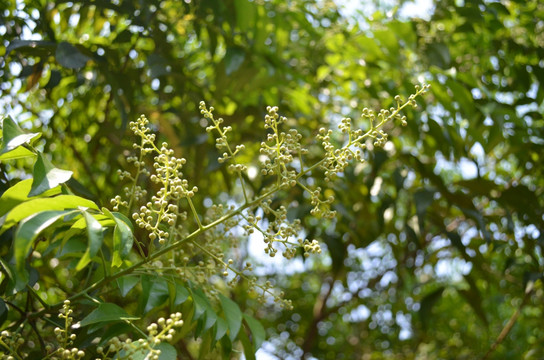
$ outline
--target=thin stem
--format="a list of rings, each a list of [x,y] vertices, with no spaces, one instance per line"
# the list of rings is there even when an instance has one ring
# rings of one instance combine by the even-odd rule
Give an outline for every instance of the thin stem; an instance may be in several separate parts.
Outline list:
[[[199,218],[198,213],[195,208],[193,203],[190,197],[187,197],[187,200],[191,209],[193,215],[198,226],[201,231],[204,227],[201,222]]]
[[[496,349],[504,340],[512,329],[516,322],[523,308],[527,303],[534,289],[534,282],[530,281],[527,285],[525,290],[525,294],[521,304],[516,310],[504,327],[496,339],[487,352],[482,358],[482,360],[487,360],[490,356]]]
[[[13,350],[0,338],[0,345],[6,348],[11,354],[11,356],[13,356],[18,360],[22,360],[22,358],[16,353],[11,351]]]

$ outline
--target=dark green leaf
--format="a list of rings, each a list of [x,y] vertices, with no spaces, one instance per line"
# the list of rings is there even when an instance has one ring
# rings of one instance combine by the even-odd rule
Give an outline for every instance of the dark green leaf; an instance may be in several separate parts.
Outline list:
[[[416,208],[416,211],[420,228],[423,229],[424,227],[424,223],[425,217],[427,210],[434,200],[434,191],[427,189],[421,189],[416,191],[414,195],[414,199]]]
[[[177,283],[175,283],[175,296],[174,305],[179,305],[185,302],[189,296],[190,294],[188,290],[184,287],[181,285]]]
[[[0,324],[3,324],[7,318],[8,312],[7,306],[2,298],[0,298]]]
[[[127,276],[123,276],[117,279],[117,283],[121,293],[121,297],[125,297],[132,288],[138,283],[140,279],[138,276],[128,275]]]
[[[449,49],[447,45],[443,43],[430,43],[427,48],[427,56],[429,60],[431,65],[434,65],[442,69],[446,69],[450,68],[451,64],[451,57]]]
[[[15,260],[17,274],[15,276],[22,278],[25,282],[28,281],[28,274],[25,268],[26,259],[32,247],[34,241],[41,232],[50,226],[62,217],[75,211],[55,211],[46,211],[35,214],[23,220],[17,229],[13,245],[14,247],[14,262]]]
[[[226,53],[224,58],[226,75],[229,76],[240,68],[245,59],[245,52],[243,49],[236,47],[229,47]]]
[[[424,329],[427,329],[431,318],[432,318],[432,309],[439,300],[440,300],[445,289],[444,287],[439,287],[439,288],[424,296],[420,303],[419,315]]]
[[[84,66],[91,58],[85,55],[78,50],[78,48],[71,44],[64,41],[58,44],[55,56],[58,63],[62,66],[71,69],[78,69]]]
[[[99,323],[105,323],[121,321],[126,320],[136,320],[140,318],[136,317],[131,317],[124,309],[115,304],[111,303],[102,303],[81,321],[81,326],[84,327],[92,324]]]
[[[144,313],[149,311],[154,308],[158,307],[165,303],[169,296],[168,283],[163,279],[159,277],[152,277],[148,275],[144,275],[141,277],[142,281],[142,295],[141,302],[140,306]]]
[[[50,77],[47,83],[44,87],[44,88],[49,90],[52,89],[57,86],[60,82],[62,78],[60,71],[56,70],[51,70]]]
[[[28,47],[28,48],[32,48],[43,47],[52,48],[55,44],[56,43],[50,41],[28,40],[14,39],[16,40],[11,41],[9,45],[6,48],[5,54],[6,56],[12,51],[16,49]]]
[[[476,314],[482,321],[487,327],[488,323],[488,320],[482,304],[482,297],[480,292],[476,284],[470,275],[463,276],[469,285],[469,290],[461,289],[457,289],[458,293],[464,297],[472,308]]]

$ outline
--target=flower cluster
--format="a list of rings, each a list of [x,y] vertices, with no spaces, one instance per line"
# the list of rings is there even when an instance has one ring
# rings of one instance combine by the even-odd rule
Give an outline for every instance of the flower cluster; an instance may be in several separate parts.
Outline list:
[[[24,338],[17,332],[12,332],[5,330],[0,333],[0,344],[4,349],[8,351],[6,353],[2,352],[0,359],[5,360],[15,360],[16,358],[13,354],[20,354],[19,348],[22,348],[25,343]],[[23,353],[22,356],[24,357],[27,355]]]
[[[232,162],[227,167],[228,171],[237,173],[242,189],[245,201],[248,202],[248,193],[243,178],[242,173],[247,172],[247,166],[236,161],[235,156],[245,149],[245,145],[242,144],[238,145],[233,149],[229,143],[227,134],[232,131],[232,126],[222,126],[224,120],[221,118],[215,119],[213,113],[214,109],[213,107],[207,108],[205,103],[202,100],[199,105],[200,111],[204,118],[211,121],[213,125],[207,126],[205,130],[209,133],[216,131],[219,135],[216,139],[216,147],[222,155],[218,159],[219,164],[228,161]]]
[[[309,152],[301,145],[302,135],[295,129],[281,131],[288,119],[278,114],[278,107],[269,106],[264,121],[264,127],[267,131],[266,140],[260,143],[261,175],[266,176],[276,176],[276,182],[263,188],[262,193],[252,194],[246,184],[248,166],[239,162],[237,155],[244,151],[244,145],[231,146],[228,137],[233,127],[224,125],[224,119],[214,117],[214,107],[207,108],[204,102],[200,102],[200,112],[209,125],[205,131],[216,133],[215,145],[220,154],[217,162],[224,163],[229,171],[237,174],[244,202],[240,202],[235,194],[231,194],[234,205],[212,205],[208,210],[208,215],[202,218],[196,211],[192,200],[198,188],[189,186],[189,181],[183,178],[182,168],[186,163],[185,159],[175,157],[173,152],[165,142],[159,148],[154,144],[155,136],[150,133],[147,119],[143,116],[131,124],[131,128],[142,140],[136,148],[140,150],[140,158],[130,157],[129,161],[136,165],[136,175],[132,176],[129,172],[121,172],[122,176],[133,181],[132,187],[126,192],[130,197],[129,201],[116,197],[113,201],[114,207],[124,206],[130,209],[133,202],[141,203],[147,193],[138,186],[138,176],[145,174],[158,189],[148,202],[140,204],[139,210],[131,215],[138,226],[147,230],[152,244],[156,241],[158,246],[167,245],[168,259],[156,259],[152,249],[146,257],[155,260],[146,266],[161,267],[166,263],[170,265],[160,270],[201,285],[213,297],[214,291],[209,280],[219,273],[230,284],[243,277],[258,293],[263,302],[271,298],[289,308],[289,304],[266,283],[259,283],[249,275],[252,265],[245,265],[234,256],[241,232],[248,236],[255,232],[261,232],[265,243],[264,250],[272,258],[280,251],[285,258],[290,259],[301,253],[305,256],[322,253],[318,240],[301,239],[304,229],[300,219],[288,219],[287,210],[291,204],[285,195],[290,188],[298,186],[306,192],[312,206],[311,215],[327,219],[335,218],[336,212],[331,208],[334,201],[333,191],[326,190],[324,197],[322,188],[313,184],[306,176],[315,177],[318,170],[323,170],[326,181],[331,181],[354,160],[364,162],[368,142],[373,142],[374,147],[384,145],[389,137],[382,127],[391,120],[399,120],[402,125],[406,125],[406,117],[399,114],[405,106],[415,106],[415,97],[423,93],[429,88],[425,86],[416,88],[416,93],[403,103],[400,97],[395,98],[397,107],[376,112],[366,108],[362,110],[361,118],[369,124],[367,131],[354,127],[350,118],[343,118],[338,126],[339,132],[323,128],[318,131],[317,138],[324,150],[324,157],[316,163],[309,166],[304,163],[304,156]],[[198,228],[194,231],[186,222],[188,215],[181,209],[188,204]],[[153,174],[145,170],[144,154],[154,153]],[[263,216],[255,215],[262,210]]]
[[[175,226],[177,218],[181,216],[182,220],[186,220],[186,214],[180,215],[178,211],[178,200],[185,198],[191,199],[199,189],[195,186],[190,188],[187,180],[183,179],[182,167],[187,161],[183,158],[177,158],[173,156],[173,150],[169,149],[164,142],[159,150],[158,148],[158,155],[154,157],[154,164],[155,172],[150,176],[150,180],[154,183],[159,185],[160,187],[156,194],[151,197],[151,201],[140,207],[139,212],[133,213],[132,217],[138,226],[145,229],[150,232],[149,238],[153,241],[158,238],[159,244],[164,244],[170,235],[169,232],[161,229],[161,224],[164,223],[171,227]]]
[[[112,359],[124,359],[143,358],[151,360],[158,360],[162,352],[156,347],[163,342],[172,342],[176,333],[176,328],[183,326],[182,314],[178,312],[170,315],[169,319],[159,318],[157,322],[150,324],[147,328],[147,337],[134,341],[129,338],[122,342],[117,336],[111,339],[106,347],[98,347],[97,351],[103,360]]]
[[[262,175],[274,175],[278,176],[278,183],[281,188],[285,189],[296,186],[297,182],[297,172],[291,167],[297,155],[301,166],[301,157],[309,151],[302,147],[300,143],[302,136],[296,129],[290,129],[287,133],[279,130],[280,125],[286,122],[287,118],[278,115],[278,107],[272,107],[270,106],[266,108],[268,113],[265,117],[265,128],[273,131],[267,135],[266,142],[261,142],[260,153],[266,157],[261,172]]]

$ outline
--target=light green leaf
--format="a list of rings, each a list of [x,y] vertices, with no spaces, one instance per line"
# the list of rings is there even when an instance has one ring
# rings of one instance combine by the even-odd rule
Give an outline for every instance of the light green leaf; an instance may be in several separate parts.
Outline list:
[[[89,208],[98,210],[98,208],[94,202],[74,195],[60,195],[49,198],[42,198],[32,199],[16,206],[9,212],[3,225],[0,231],[0,234],[9,228],[13,226],[22,220],[31,215],[39,212],[53,210],[60,210],[82,208]]]
[[[33,242],[41,232],[53,224],[60,218],[75,211],[62,211],[55,210],[51,211],[46,211],[35,214],[23,220],[20,224],[15,234],[14,244],[14,258],[17,272],[16,276],[23,278],[25,283],[28,281],[28,274],[25,268],[25,260],[32,247]]]
[[[115,304],[111,303],[102,303],[81,321],[81,325],[82,327],[97,323],[101,323],[121,321],[126,320],[136,320],[140,318],[134,317],[129,315],[124,309]]]
[[[249,315],[244,313],[243,317],[246,323],[251,331],[252,335],[252,339],[256,350],[260,348],[261,345],[264,341],[266,337],[266,333],[264,328],[258,320],[253,317]]]
[[[30,157],[36,156],[36,154],[24,147],[20,146],[9,152],[0,155],[0,160],[12,160],[21,158]]]
[[[28,133],[21,129],[17,123],[9,116],[3,119],[2,130],[2,146],[0,149],[0,155],[7,153],[24,144],[30,144],[32,143],[41,136],[41,133]]]
[[[69,180],[72,176],[72,172],[55,168],[47,158],[43,154],[39,153],[38,158],[34,166],[33,175],[34,180],[32,186],[29,196],[36,196]]]
[[[255,4],[247,0],[235,0],[234,4],[236,12],[236,20],[239,27],[241,31],[245,32],[249,30],[252,30],[255,25],[256,15],[257,15],[256,8]]]
[[[32,179],[26,179],[21,181],[20,181],[5,191],[0,198],[0,217],[7,213],[16,206],[25,201],[29,199],[27,196],[30,190],[32,182]],[[42,194],[42,196],[51,196],[59,194],[61,190],[60,187],[56,187]]]
[[[87,249],[85,253],[78,263],[76,267],[76,271],[82,270],[92,259],[97,254],[101,247],[103,242],[103,228],[101,225],[91,214],[84,210],[81,211],[83,215],[86,223],[86,227],[88,239],[88,244]]]
[[[219,293],[219,297],[228,326],[229,330],[229,337],[231,341],[234,341],[240,329],[242,320],[242,313],[240,309],[236,303],[230,299],[226,297]]]

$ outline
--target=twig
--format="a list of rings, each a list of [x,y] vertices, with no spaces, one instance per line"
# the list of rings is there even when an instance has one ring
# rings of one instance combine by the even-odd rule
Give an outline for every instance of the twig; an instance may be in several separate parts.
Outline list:
[[[495,341],[491,346],[487,352],[482,358],[482,360],[488,359],[489,357],[504,340],[511,330],[515,324],[520,314],[522,309],[527,303],[533,291],[534,287],[534,282],[530,281],[527,285],[525,290],[525,294],[522,302],[516,310],[502,330],[499,335]]]

